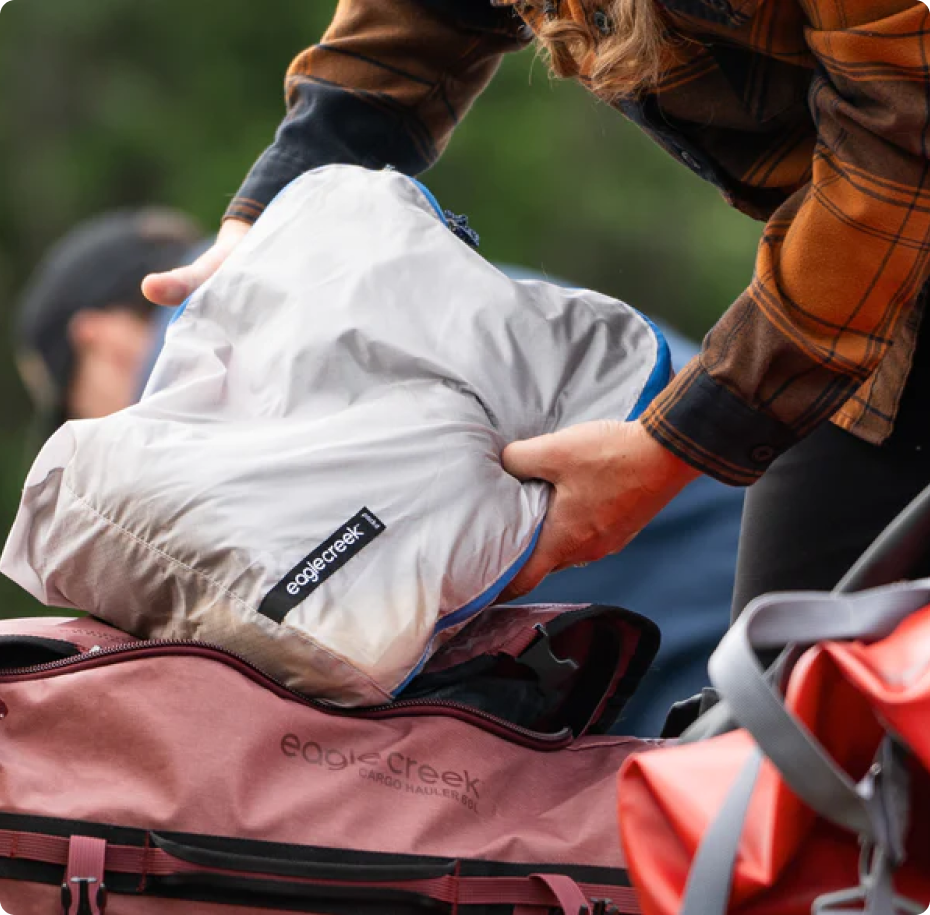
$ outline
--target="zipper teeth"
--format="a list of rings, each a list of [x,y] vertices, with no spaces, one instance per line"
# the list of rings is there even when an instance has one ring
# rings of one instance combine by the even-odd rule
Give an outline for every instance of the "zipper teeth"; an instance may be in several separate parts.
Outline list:
[[[290,688],[273,676],[258,668],[244,657],[213,643],[187,640],[162,640],[134,641],[41,664],[6,670],[0,673],[0,682],[7,682],[25,676],[51,672],[104,657],[153,648],[193,648],[217,652],[233,659],[302,703],[321,711],[346,717],[367,718],[376,713],[407,709],[430,709],[439,707],[458,710],[539,742],[555,745],[569,742],[564,733],[552,735],[534,731],[470,706],[450,700],[400,700],[394,703],[368,707],[358,710],[338,708],[316,700]]]

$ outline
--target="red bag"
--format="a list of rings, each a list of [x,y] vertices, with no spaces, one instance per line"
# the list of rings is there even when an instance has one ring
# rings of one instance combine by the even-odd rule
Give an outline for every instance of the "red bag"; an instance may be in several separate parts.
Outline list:
[[[621,771],[618,799],[621,834],[645,915],[722,915],[723,911],[762,915],[798,915],[863,912],[872,915],[923,914],[930,898],[930,579],[849,594],[770,594],[754,602],[738,620],[710,661],[711,678],[742,730],[697,743],[675,746],[628,760]],[[770,649],[792,641],[813,645],[792,666],[784,697],[765,676],[752,648]]]
[[[532,727],[515,725],[452,698],[411,700],[371,710],[338,711],[295,695],[227,652],[196,643],[140,642],[90,619],[23,620],[0,624],[0,749],[0,904],[13,915],[143,915],[291,911],[360,915],[548,913],[601,915],[639,911],[627,879],[614,816],[617,768],[628,755],[652,744],[604,734],[654,655],[658,636],[652,624],[624,611],[600,607],[527,607],[489,611],[460,639],[435,656],[427,670],[431,695],[455,695],[479,682],[492,682],[500,703],[515,686],[538,683],[545,700],[536,710]]]

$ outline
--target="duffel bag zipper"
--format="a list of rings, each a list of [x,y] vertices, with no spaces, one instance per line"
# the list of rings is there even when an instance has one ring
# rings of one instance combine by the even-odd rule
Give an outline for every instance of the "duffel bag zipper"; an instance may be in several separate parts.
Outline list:
[[[151,640],[130,642],[108,648],[87,651],[75,656],[32,666],[7,670],[0,674],[0,683],[8,683],[73,669],[83,669],[95,667],[118,655],[129,654],[191,654],[218,660],[229,665],[245,668],[253,678],[273,686],[286,696],[324,713],[341,717],[354,717],[366,719],[422,714],[441,710],[457,712],[456,716],[501,736],[510,737],[517,736],[524,745],[539,749],[559,749],[571,743],[574,737],[568,727],[553,735],[531,730],[470,706],[450,700],[399,700],[393,703],[357,709],[346,709],[332,706],[299,693],[263,671],[238,654],[211,643],[187,640]]]

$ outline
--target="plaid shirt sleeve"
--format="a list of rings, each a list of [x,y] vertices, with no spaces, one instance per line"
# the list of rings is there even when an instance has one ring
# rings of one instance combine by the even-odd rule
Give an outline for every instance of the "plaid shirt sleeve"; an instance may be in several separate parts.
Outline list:
[[[436,161],[459,120],[496,71],[503,53],[524,47],[530,36],[511,10],[492,7],[487,0],[340,0],[333,22],[319,44],[300,54],[289,67],[286,83],[287,116],[277,131],[275,141],[257,161],[224,215],[252,222],[285,185],[305,171],[325,164],[350,163],[377,169],[389,165],[409,174],[420,173]]]
[[[902,321],[912,319],[915,300],[930,271],[930,10],[919,0],[797,0],[807,20],[806,38],[816,63],[809,99],[817,134],[810,182],[791,196],[769,220],[761,242],[753,282],[707,337],[702,354],[690,363],[642,418],[652,435],[688,463],[725,482],[745,486],[759,477],[775,457],[834,414],[876,370]]]

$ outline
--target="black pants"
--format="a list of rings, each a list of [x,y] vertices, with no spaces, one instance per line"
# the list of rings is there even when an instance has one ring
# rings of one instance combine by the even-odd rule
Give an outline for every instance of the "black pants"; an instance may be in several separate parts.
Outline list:
[[[770,591],[804,589],[828,590],[834,587],[883,529],[930,483],[930,283],[922,294],[925,317],[921,322],[912,367],[903,392],[891,436],[880,446],[868,444],[828,422],[774,462],[761,480],[749,489],[744,509],[732,613],[734,619],[754,597]],[[930,576],[930,546],[928,542],[926,564],[915,573]]]
[[[884,446],[870,445],[828,423],[775,461],[762,479],[749,489],[745,505],[733,605],[734,618],[754,597],[769,591],[803,589],[831,590],[881,531],[930,481],[930,411],[918,407],[929,400],[907,396],[894,435]],[[930,547],[928,543],[925,575],[930,573]]]

